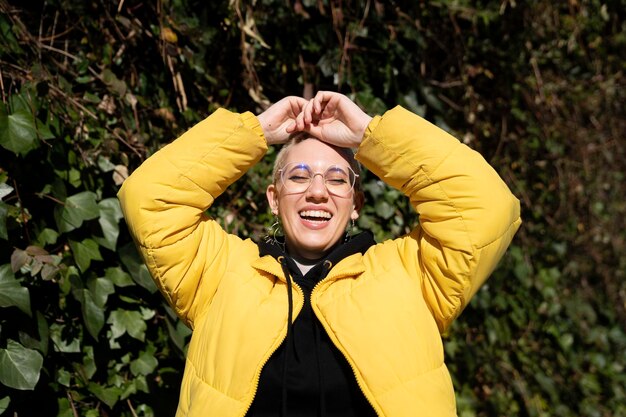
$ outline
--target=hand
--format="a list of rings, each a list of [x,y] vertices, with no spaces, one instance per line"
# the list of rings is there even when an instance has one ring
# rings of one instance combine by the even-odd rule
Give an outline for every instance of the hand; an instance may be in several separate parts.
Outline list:
[[[304,107],[308,102],[306,99],[295,96],[288,96],[275,103],[263,112],[257,116],[263,130],[266,141],[269,145],[280,144],[285,142],[289,139],[290,135],[294,130],[297,116],[301,113]]]
[[[330,144],[337,146],[354,148],[360,145],[365,131],[372,118],[360,109],[354,102],[344,95],[337,92],[319,91],[314,98],[307,102],[302,111],[297,117],[294,128],[288,127],[287,131],[304,131]]]

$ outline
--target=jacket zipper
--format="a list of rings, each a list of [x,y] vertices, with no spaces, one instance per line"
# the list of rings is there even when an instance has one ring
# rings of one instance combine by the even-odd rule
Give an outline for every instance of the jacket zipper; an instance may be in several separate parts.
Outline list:
[[[248,403],[242,416],[243,417],[247,414],[253,402],[257,392],[260,379],[260,375],[262,370],[276,350],[281,346],[285,339],[287,334],[287,327],[285,327],[285,332],[282,334],[280,343],[270,353],[262,362],[261,365],[260,370],[255,376],[253,388],[253,395]],[[292,286],[298,291],[304,301],[304,295],[302,289],[294,282],[292,282]],[[292,318],[294,321],[301,311],[303,306],[303,303],[299,308],[297,312],[294,311],[294,315]],[[275,275],[269,271],[268,271],[261,269],[271,275]],[[287,326],[291,325],[287,322]]]
[[[337,345],[334,340],[330,338],[333,344],[342,354],[347,361],[351,368],[354,376],[361,391],[375,412],[379,416],[385,416],[374,403],[365,391],[364,388],[364,384],[357,374],[355,366],[352,360],[344,349]],[[326,281],[329,277],[328,276],[317,283],[313,288],[311,292],[311,298],[310,300],[313,311],[319,322],[323,327],[327,334],[330,335],[331,333],[322,320],[319,319],[319,315],[316,307],[313,302],[313,295],[319,285]]]

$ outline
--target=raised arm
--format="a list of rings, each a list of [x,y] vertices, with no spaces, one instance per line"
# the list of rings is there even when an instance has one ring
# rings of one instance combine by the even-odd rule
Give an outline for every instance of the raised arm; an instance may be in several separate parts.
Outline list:
[[[504,253],[521,222],[519,202],[511,193],[503,181],[483,157],[441,129],[399,106],[382,115],[375,117],[368,126],[356,158],[388,184],[400,190],[410,198],[411,203],[419,214],[419,225],[407,236],[396,240],[399,255],[406,268],[422,279],[422,292],[441,332],[445,329],[460,313],[493,270]]]
[[[287,137],[286,127],[295,119],[292,109],[307,102],[303,99],[287,98],[271,107],[257,118],[250,112],[239,114],[220,109],[146,160],[124,183],[118,195],[128,225],[143,258],[158,286],[178,314],[191,325],[201,306],[208,306],[232,257],[245,251],[256,251],[255,246],[223,231],[217,222],[207,216],[204,212],[225,189],[239,178],[265,154],[267,147],[264,132],[272,139],[279,141]]]

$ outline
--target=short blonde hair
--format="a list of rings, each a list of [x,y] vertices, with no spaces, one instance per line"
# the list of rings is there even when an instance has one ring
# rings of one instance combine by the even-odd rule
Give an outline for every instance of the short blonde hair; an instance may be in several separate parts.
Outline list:
[[[290,148],[299,143],[303,142],[304,140],[311,139],[319,140],[319,139],[304,132],[300,132],[295,134],[282,146],[275,159],[272,174],[273,182],[276,186],[279,174],[279,170],[284,167],[284,161]],[[353,150],[349,148],[343,148],[334,146],[332,147],[348,161],[350,167],[355,173],[357,175],[355,180],[354,189],[355,193],[358,193],[362,191],[360,174],[361,176],[361,170],[359,162],[355,159],[355,155]]]

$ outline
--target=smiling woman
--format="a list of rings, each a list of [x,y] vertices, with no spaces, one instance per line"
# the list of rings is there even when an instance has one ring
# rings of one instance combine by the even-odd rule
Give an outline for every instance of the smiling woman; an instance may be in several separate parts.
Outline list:
[[[181,391],[177,416],[456,416],[453,386],[444,362],[441,335],[462,310],[495,267],[520,224],[518,202],[492,168],[479,155],[437,127],[399,106],[373,119],[343,94],[320,91],[311,101],[287,96],[257,116],[220,109],[147,160],[124,184],[119,195],[127,222],[149,269],[168,302],[193,329]],[[269,145],[286,144],[277,157],[272,184],[267,187],[268,204],[284,228],[284,237],[257,243],[228,234],[204,212],[223,191],[263,157]],[[348,238],[345,228],[358,217],[363,204],[357,159],[381,179],[406,194],[421,218],[410,234],[376,244],[368,231]]]
[[[278,170],[280,182],[268,185],[267,196],[273,214],[280,216],[285,233],[287,247],[290,254],[311,260],[320,259],[341,239],[349,222],[357,219],[363,196],[352,191],[357,176],[350,167],[345,155],[332,146],[314,138],[309,138],[289,147],[287,154],[283,156],[284,166]]]

